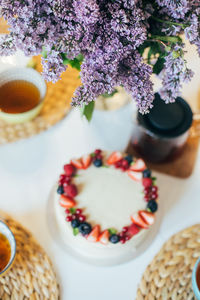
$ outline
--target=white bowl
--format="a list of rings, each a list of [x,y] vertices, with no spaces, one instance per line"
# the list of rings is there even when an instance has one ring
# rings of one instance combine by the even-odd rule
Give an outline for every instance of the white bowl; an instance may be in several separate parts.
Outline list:
[[[16,253],[16,241],[14,236],[12,232],[6,224],[2,221],[0,221],[0,233],[4,235],[8,240],[10,244],[11,250],[11,254],[9,262],[7,264],[4,269],[0,272],[0,276],[6,272],[11,266],[14,261]]]
[[[15,124],[19,123],[23,123],[31,120],[37,116],[40,112],[42,108],[44,100],[46,93],[46,85],[44,80],[40,74],[40,73],[35,70],[31,68],[21,67],[17,67],[15,68],[11,68],[7,70],[0,73],[0,86],[1,86],[8,82],[16,80],[22,80],[27,81],[35,85],[39,91],[40,93],[40,99],[39,104],[32,109],[26,112],[13,114],[14,113],[6,113],[2,111],[0,111],[0,118],[4,120],[9,123]]]

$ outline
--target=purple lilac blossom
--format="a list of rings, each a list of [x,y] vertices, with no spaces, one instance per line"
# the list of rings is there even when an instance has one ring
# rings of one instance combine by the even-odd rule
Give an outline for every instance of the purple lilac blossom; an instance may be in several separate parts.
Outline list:
[[[8,22],[11,33],[0,39],[0,55],[11,55],[18,49],[22,50],[26,55],[39,55],[45,46],[47,57],[42,58],[43,70],[43,76],[48,81],[56,82],[67,67],[63,64],[62,53],[69,59],[73,59],[81,53],[84,57],[80,74],[83,85],[76,90],[73,100],[73,105],[87,104],[106,92],[111,93],[117,85],[123,85],[137,103],[138,108],[141,113],[149,112],[153,102],[153,85],[151,81],[152,67],[145,62],[139,53],[145,42],[149,41],[152,35],[162,35],[175,37],[184,31],[187,38],[191,44],[196,44],[200,56],[200,0],[71,0],[0,0],[0,13]],[[183,46],[179,43],[175,44],[166,41],[166,48],[162,47],[165,58],[164,68],[161,73],[163,84],[161,95],[166,102],[172,102],[180,94],[181,82],[190,80],[193,72],[187,68],[185,64]],[[152,17],[156,17],[162,21],[155,21],[152,27]]]

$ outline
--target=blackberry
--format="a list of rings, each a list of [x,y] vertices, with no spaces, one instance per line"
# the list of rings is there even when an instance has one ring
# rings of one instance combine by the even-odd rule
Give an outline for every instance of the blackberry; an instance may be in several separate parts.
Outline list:
[[[123,158],[127,161],[128,161],[128,162],[130,165],[133,161],[133,157],[131,155],[127,155],[127,156]]]
[[[119,235],[115,234],[113,234],[109,237],[109,241],[114,244],[118,243],[120,240],[120,239]]]
[[[145,169],[143,172],[143,178],[150,178],[151,176],[151,171],[149,169]]]
[[[93,163],[96,167],[101,167],[102,165],[102,160],[98,159],[95,159]]]
[[[63,186],[59,185],[61,186],[58,186],[57,191],[58,194],[63,194],[64,192]]]
[[[79,227],[79,231],[82,235],[86,235],[90,233],[92,230],[92,228],[90,224],[86,222],[82,222],[84,223],[81,223]]]
[[[79,227],[80,223],[81,222],[77,219],[75,219],[71,221],[71,225],[74,229],[75,228]]]
[[[158,205],[156,201],[152,200],[150,200],[147,205],[147,208],[150,209],[151,212],[153,213],[157,211],[158,207]]]

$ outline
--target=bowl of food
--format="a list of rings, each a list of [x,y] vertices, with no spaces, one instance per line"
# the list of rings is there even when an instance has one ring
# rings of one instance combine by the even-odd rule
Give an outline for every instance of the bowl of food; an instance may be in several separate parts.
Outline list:
[[[14,236],[12,232],[8,226],[2,221],[0,219],[0,276],[6,273],[12,265],[14,261],[16,253],[16,241]]]

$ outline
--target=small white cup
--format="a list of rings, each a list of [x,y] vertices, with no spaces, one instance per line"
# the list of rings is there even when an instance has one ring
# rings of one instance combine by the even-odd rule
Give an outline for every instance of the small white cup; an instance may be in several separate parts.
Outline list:
[[[0,272],[0,276],[4,274],[10,268],[14,261],[16,253],[16,241],[14,236],[12,232],[9,228],[4,222],[0,220],[0,233],[4,235],[8,240],[11,248],[11,254],[9,262],[7,264],[4,269]]]
[[[27,81],[35,85],[39,91],[40,93],[40,100],[37,106],[36,106],[32,109],[26,112],[13,114],[14,113],[6,113],[2,111],[0,111],[0,118],[4,120],[9,123],[15,124],[19,123],[23,123],[31,120],[37,116],[40,112],[42,108],[44,100],[46,93],[46,85],[44,80],[40,74],[40,73],[35,70],[31,68],[21,67],[17,67],[15,68],[11,68],[7,70],[0,73],[0,87],[5,84],[12,81],[18,80],[22,80]]]

